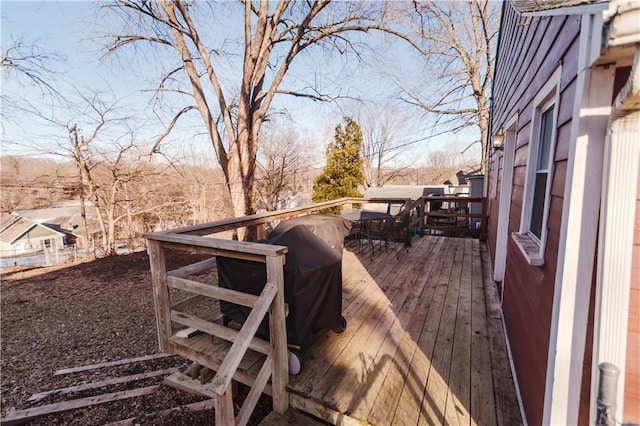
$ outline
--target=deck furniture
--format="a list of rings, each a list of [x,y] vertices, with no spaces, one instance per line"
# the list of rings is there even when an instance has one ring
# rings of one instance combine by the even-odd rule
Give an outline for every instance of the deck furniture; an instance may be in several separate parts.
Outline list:
[[[398,244],[405,246],[410,245],[410,234],[409,226],[411,217],[409,211],[404,210],[395,216],[390,216],[380,219],[374,219],[366,221],[362,233],[362,237],[367,240],[371,249],[371,256],[373,257],[375,250],[376,241],[381,249],[383,246],[386,252],[390,243],[393,243],[397,259],[398,257]]]

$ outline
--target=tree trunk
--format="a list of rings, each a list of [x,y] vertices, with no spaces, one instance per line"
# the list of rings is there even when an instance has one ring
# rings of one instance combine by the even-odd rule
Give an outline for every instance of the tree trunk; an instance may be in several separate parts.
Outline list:
[[[482,175],[485,173],[486,163],[486,157],[489,144],[489,110],[487,101],[486,96],[480,96],[477,101],[478,103],[478,124],[481,134],[481,159],[480,166]]]
[[[242,130],[239,120],[239,126],[237,139],[230,150],[228,158],[228,165],[226,178],[229,189],[232,205],[235,217],[250,215],[255,214],[254,191],[255,157],[246,147],[253,146],[253,141],[250,141],[251,133],[245,126]],[[255,228],[242,228],[238,230],[238,239],[242,241],[253,241],[257,238]],[[246,148],[238,151],[238,146]]]

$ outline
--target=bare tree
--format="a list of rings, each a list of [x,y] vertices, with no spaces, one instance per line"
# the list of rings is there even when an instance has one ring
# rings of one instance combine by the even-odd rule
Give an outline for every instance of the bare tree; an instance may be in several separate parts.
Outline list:
[[[75,169],[75,174],[71,178],[75,181],[74,192],[79,196],[82,221],[82,238],[87,244],[91,239],[86,208],[87,204],[95,206],[97,215],[97,222],[100,228],[100,244],[107,255],[113,253],[119,232],[119,224],[147,211],[162,208],[157,205],[136,205],[132,210],[131,187],[137,186],[144,176],[163,172],[156,167],[149,167],[150,158],[148,154],[149,143],[136,141],[133,130],[128,127],[132,124],[132,120],[118,104],[118,101],[104,101],[105,95],[98,94],[86,95],[77,91],[74,97],[60,99],[64,106],[58,116],[50,116],[33,111],[34,118],[49,124],[65,135],[63,140],[60,134],[53,134],[48,137],[59,142],[52,144],[33,144],[25,147],[34,149],[41,154],[57,156],[71,161]],[[185,202],[178,198],[173,203]],[[64,119],[63,114],[69,119]]]
[[[18,78],[25,77],[37,86],[43,94],[48,93],[54,95],[59,94],[52,82],[56,74],[52,67],[61,61],[61,57],[56,54],[43,51],[35,41],[30,43],[21,39],[13,40],[12,45],[2,52],[2,56],[0,62],[0,68],[8,74],[12,73]]]
[[[413,1],[407,14],[409,22],[402,22],[402,28],[395,33],[407,40],[424,59],[425,63],[424,68],[430,81],[420,80],[421,84],[419,88],[412,87],[405,82],[396,81],[404,92],[403,99],[427,112],[440,115],[439,124],[446,125],[454,131],[471,126],[478,126],[480,133],[480,142],[482,146],[481,166],[484,171],[484,160],[489,138],[489,102],[490,86],[493,75],[493,63],[498,25],[498,11],[499,3],[486,0],[469,0],[465,1],[434,2],[430,1]],[[404,33],[407,27],[414,29],[411,33]]]
[[[291,128],[285,128],[282,123],[278,123],[263,134],[257,159],[258,170],[256,188],[262,204],[267,211],[274,211],[286,197],[297,195],[310,180],[304,181],[313,166],[313,158],[308,147],[304,146],[298,133]]]
[[[144,151],[146,147],[136,145],[132,137],[120,143],[115,142],[118,148],[114,152],[96,155],[93,160],[95,164],[89,177],[93,190],[93,200],[97,207],[103,234],[103,245],[106,254],[112,254],[114,250],[117,239],[123,228],[130,231],[134,226],[134,217],[161,210],[165,206],[184,206],[189,202],[184,196],[178,193],[163,203],[146,203],[144,198],[138,197],[143,189],[143,182],[151,178],[157,180],[167,166],[151,167],[147,160],[148,156]]]
[[[354,107],[357,111],[352,114],[361,127],[363,138],[362,155],[366,187],[378,187],[402,177],[411,165],[411,161],[407,161],[403,156],[407,147],[415,144],[418,140],[407,140],[402,134],[411,120],[406,111],[389,102],[359,103]]]
[[[323,100],[329,99],[312,88],[300,90],[285,88],[284,80],[295,58],[312,46],[323,46],[343,53],[356,51],[357,43],[350,39],[351,34],[377,28],[376,21],[383,15],[385,4],[370,2],[338,2],[334,4],[329,0],[294,2],[282,0],[276,2],[241,0],[242,12],[244,38],[233,53],[242,59],[238,80],[234,81],[223,71],[229,60],[224,51],[225,44],[207,44],[207,26],[197,20],[205,15],[205,7],[215,16],[224,7],[236,7],[222,2],[202,4],[173,0],[155,2],[128,0],[117,0],[110,8],[123,17],[126,27],[120,32],[112,32],[108,53],[129,45],[144,43],[173,52],[180,64],[163,75],[157,88],[158,93],[165,92],[186,96],[190,101],[177,108],[165,132],[159,137],[155,148],[170,131],[181,116],[192,110],[198,111],[215,150],[217,159],[224,173],[235,215],[254,214],[254,182],[260,130],[277,93]],[[186,77],[189,89],[178,83],[180,75]]]

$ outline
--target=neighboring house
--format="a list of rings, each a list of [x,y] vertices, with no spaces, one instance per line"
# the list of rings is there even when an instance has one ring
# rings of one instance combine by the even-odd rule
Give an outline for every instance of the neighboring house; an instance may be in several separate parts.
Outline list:
[[[44,249],[55,250],[62,248],[66,243],[65,234],[49,227],[19,216],[8,214],[3,214],[0,218],[0,251],[3,256],[10,256],[29,253],[39,251]]]
[[[503,4],[492,99],[492,130],[494,149],[487,156],[487,193],[489,205],[489,245],[493,257],[494,279],[501,284],[503,317],[524,414],[529,424],[595,424],[599,363],[610,362],[622,371],[618,379],[616,421],[640,423],[640,189],[640,1],[538,1],[516,0]]]
[[[83,232],[83,223],[81,213],[81,207],[77,201],[70,201],[66,205],[56,206],[44,209],[24,210],[20,210],[12,213],[43,225],[67,235],[67,244],[75,244],[79,247],[86,247]],[[86,207],[87,224],[90,241],[99,239],[100,228],[96,219],[97,215],[96,208],[91,204],[87,202]]]
[[[453,176],[443,182],[446,185],[461,187],[468,186],[469,184],[469,178],[482,174],[481,173],[480,167],[469,167],[464,170],[460,170]]]

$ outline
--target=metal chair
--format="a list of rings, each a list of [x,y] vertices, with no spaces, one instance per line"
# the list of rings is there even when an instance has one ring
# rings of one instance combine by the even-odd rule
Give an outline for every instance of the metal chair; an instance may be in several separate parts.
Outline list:
[[[397,246],[398,242],[404,244],[408,253],[408,246],[410,243],[409,225],[410,221],[410,215],[408,211],[403,210],[398,215],[383,219],[368,221],[362,232],[363,238],[368,240],[371,251],[372,259],[375,251],[375,242],[378,241],[382,249],[383,244],[386,251],[390,242],[394,244],[396,258],[399,258]]]
[[[345,238],[345,243],[352,241],[356,241],[358,245],[358,252],[361,252],[362,248],[363,229],[363,225],[362,221],[356,221],[352,223],[352,226],[349,232]]]

